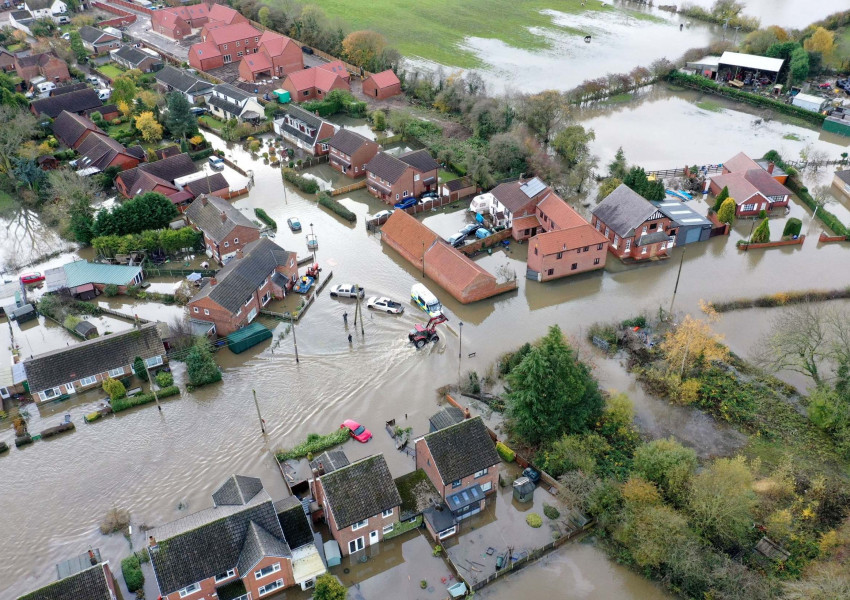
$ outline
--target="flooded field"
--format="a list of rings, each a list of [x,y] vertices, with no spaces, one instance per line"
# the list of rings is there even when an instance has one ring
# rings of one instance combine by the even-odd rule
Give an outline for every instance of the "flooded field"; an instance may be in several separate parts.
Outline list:
[[[847,9],[847,0],[818,0],[814,2],[803,0],[746,0],[742,3],[745,5],[744,14],[759,17],[761,26],[776,25],[791,29],[801,29],[811,22],[820,20],[833,13]],[[714,4],[715,0],[688,0],[688,4],[709,8]]]

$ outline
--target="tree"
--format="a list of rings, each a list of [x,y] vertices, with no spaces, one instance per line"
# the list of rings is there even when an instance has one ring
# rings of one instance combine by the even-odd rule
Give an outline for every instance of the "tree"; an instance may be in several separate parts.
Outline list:
[[[205,340],[199,340],[192,348],[187,355],[186,359],[187,371],[189,379],[189,383],[194,386],[199,386],[219,381],[223,378],[209,348],[209,343]]]
[[[82,63],[86,61],[88,53],[83,44],[82,39],[78,31],[74,30],[70,32],[70,45],[74,55],[78,63]]]
[[[272,24],[271,22],[270,11],[269,7],[263,5],[259,10],[257,14],[257,18],[259,22],[262,26],[266,28],[270,28]]]
[[[141,357],[137,356],[134,360],[133,365],[133,370],[136,376],[143,381],[149,381],[149,376],[146,367],[145,361]]]
[[[61,224],[61,229],[78,242],[85,245],[89,244],[91,240],[91,229],[93,222],[93,210],[91,206],[99,190],[99,186],[91,178],[80,177],[73,171],[67,168],[51,170],[48,174],[49,195],[53,200],[48,207],[52,217]]]
[[[466,154],[465,166],[469,177],[477,187],[486,188],[492,187],[493,179],[490,161],[486,156],[474,150],[469,150]]]
[[[657,485],[667,499],[677,504],[683,503],[686,497],[687,485],[697,466],[697,458],[694,450],[684,447],[672,437],[668,439],[654,440],[637,448],[634,455],[634,472]]]
[[[718,220],[723,223],[730,224],[734,221],[736,214],[737,204],[733,198],[725,199],[717,213]]]
[[[488,151],[489,162],[496,171],[507,176],[513,176],[518,175],[524,172],[526,167],[526,150],[519,138],[511,132],[504,132],[495,135],[491,138]]]
[[[370,118],[376,131],[385,131],[387,127],[387,120],[386,113],[380,110],[376,110],[371,113]]]
[[[325,573],[317,578],[312,596],[313,600],[346,600],[347,596],[347,590],[343,584],[333,575],[329,573]]]
[[[621,180],[615,177],[610,177],[604,180],[603,180],[599,187],[597,194],[597,200],[601,201],[622,184]]]
[[[834,32],[828,30],[823,27],[817,27],[812,36],[805,40],[803,44],[804,49],[808,52],[814,53],[818,53],[826,57],[830,56],[834,49]]]
[[[703,364],[715,361],[720,362],[726,362],[729,358],[729,351],[722,343],[722,336],[713,333],[708,323],[694,318],[690,315],[686,315],[680,324],[667,333],[660,346],[665,356],[668,366],[668,370],[674,370],[683,373]]]
[[[167,95],[168,112],[166,116],[165,124],[172,136],[179,138],[185,139],[187,135],[194,134],[198,130],[197,119],[191,112],[189,103],[185,96],[179,92],[173,92]]]
[[[36,118],[26,109],[20,106],[2,105],[0,109],[0,121],[3,125],[0,129],[0,172],[4,173],[12,179],[14,166],[12,160],[23,143],[36,135]]]
[[[57,29],[57,26],[51,18],[42,18],[34,21],[29,27],[34,37],[41,38],[51,37]]]
[[[565,435],[550,445],[542,454],[542,466],[552,477],[557,477],[569,471],[580,470],[587,474],[593,474],[597,465],[596,457],[605,455],[611,451],[611,447],[606,440],[596,433],[590,432],[579,435]]]
[[[752,234],[751,239],[751,243],[765,243],[769,242],[770,236],[770,232],[768,219],[764,218],[760,224],[756,227]]]
[[[657,567],[666,562],[672,553],[683,541],[692,536],[688,528],[686,519],[672,508],[662,505],[651,505],[627,511],[621,526],[615,533],[614,538],[626,547],[638,565],[642,567]]]
[[[141,133],[144,140],[148,142],[155,142],[162,139],[163,132],[163,128],[157,120],[153,113],[154,112],[146,111],[135,117],[135,126]]]
[[[624,152],[622,147],[619,147],[612,162],[608,164],[609,173],[609,177],[624,180],[628,173],[628,167]]]
[[[753,479],[752,474],[743,457],[724,459],[718,459],[692,479],[687,505],[691,524],[698,532],[717,545],[726,549],[736,548],[744,545],[748,537],[752,534],[753,510],[755,503],[755,496],[752,490]]]
[[[789,87],[794,84],[802,82],[808,77],[810,67],[808,54],[803,48],[798,46],[792,53],[790,58],[788,78],[788,83]]]
[[[521,117],[531,131],[535,133],[544,144],[548,143],[551,133],[560,122],[566,118],[568,107],[560,93],[552,90],[548,90],[533,95],[527,96],[522,100]]]
[[[718,213],[723,203],[729,196],[729,191],[727,186],[724,186],[722,190],[718,194],[715,199],[715,202],[712,209],[715,213]]]
[[[748,53],[759,55],[764,55],[771,46],[779,42],[778,36],[774,30],[769,29],[753,31],[746,36],[742,44],[742,48]]]
[[[643,168],[639,167],[632,167],[626,175],[622,182],[634,191],[648,200],[653,201],[660,201],[664,199],[666,193],[662,182],[658,179],[649,180]]]
[[[567,344],[559,326],[550,327],[548,334],[539,341],[507,377],[510,389],[507,395],[508,412],[512,429],[526,444],[537,445],[555,440],[564,433],[581,433],[602,414],[603,401],[599,389],[587,366],[578,361],[573,351]]]
[[[102,389],[107,393],[112,401],[126,396],[126,388],[120,381],[112,378],[108,378],[102,382]]]
[[[370,70],[381,55],[386,46],[386,40],[383,35],[374,31],[366,30],[351,32],[342,42],[345,57],[352,63]]]
[[[570,125],[557,133],[551,144],[553,149],[564,161],[569,169],[575,166],[590,155],[589,143],[595,139],[595,133],[592,129],[586,130],[582,125]]]
[[[131,77],[124,73],[114,79],[112,84],[113,90],[111,96],[111,101],[120,106],[123,103],[131,107],[138,92],[136,85]]]

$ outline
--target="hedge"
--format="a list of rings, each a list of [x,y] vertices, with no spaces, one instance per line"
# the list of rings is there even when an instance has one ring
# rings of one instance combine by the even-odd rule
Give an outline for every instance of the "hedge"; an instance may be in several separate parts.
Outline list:
[[[264,209],[260,208],[255,208],[255,214],[260,220],[273,229],[277,229],[276,221],[269,216]]]
[[[150,403],[155,401],[155,397],[153,393],[145,393],[131,397],[119,398],[111,402],[112,410],[116,413],[138,406]],[[157,396],[161,399],[175,395],[179,393],[179,387],[175,386],[171,386],[157,391]]]
[[[289,168],[283,168],[283,176],[285,180],[291,183],[304,193],[313,194],[319,191],[319,184],[314,180],[299,175],[293,170]]]
[[[279,450],[276,454],[277,459],[281,461],[300,458],[312,454],[319,453],[329,448],[343,443],[347,441],[350,435],[347,429],[340,428],[329,434],[322,436],[314,433],[308,435],[307,440],[292,449],[287,451]]]
[[[318,203],[323,206],[329,209],[336,214],[350,222],[356,222],[356,215],[332,197],[327,192],[320,192],[318,198]]]
[[[808,191],[806,187],[801,185],[793,177],[789,177],[786,182],[786,186],[797,195],[799,199],[813,211],[817,210],[816,216],[830,229],[833,231],[835,235],[844,236],[850,235],[850,230],[832,213],[823,206],[819,207]]]
[[[511,449],[501,442],[496,442],[496,448],[497,452],[500,456],[505,462],[512,462],[515,460],[516,452]]]
[[[193,153],[189,153],[189,157],[194,161],[201,160],[205,159],[213,155],[214,151],[215,150],[211,147]]]
[[[144,582],[144,576],[141,569],[139,558],[134,554],[123,559],[121,562],[122,573],[129,592],[134,592],[143,588]]]

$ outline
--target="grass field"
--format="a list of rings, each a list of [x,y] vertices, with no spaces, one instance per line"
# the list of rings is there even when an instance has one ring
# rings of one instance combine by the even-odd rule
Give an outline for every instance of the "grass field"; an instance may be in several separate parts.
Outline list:
[[[701,109],[712,112],[722,112],[723,108],[721,104],[710,100],[704,100],[696,103],[696,106]]]
[[[469,0],[460,3],[455,0],[362,0],[355,2],[348,0],[314,0],[331,17],[340,17],[355,30],[370,29],[380,32],[406,57],[420,57],[451,66],[470,68],[481,66],[481,62],[474,53],[460,48],[466,36],[497,39],[513,47],[529,50],[541,50],[550,47],[550,40],[544,35],[536,35],[529,30],[541,28],[579,34],[578,30],[554,25],[551,17],[540,12],[546,8],[564,13],[576,13],[589,9],[581,7],[581,0]],[[599,1],[590,1],[595,10],[606,10]],[[269,5],[283,4],[286,0],[264,0]]]
[[[120,68],[115,65],[107,63],[99,67],[99,70],[105,75],[112,79],[114,79],[124,73],[124,70]]]

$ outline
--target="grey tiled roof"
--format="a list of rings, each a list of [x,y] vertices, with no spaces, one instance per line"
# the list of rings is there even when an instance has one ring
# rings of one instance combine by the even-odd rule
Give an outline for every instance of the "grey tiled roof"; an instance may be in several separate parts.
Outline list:
[[[102,563],[50,584],[37,590],[19,597],[18,600],[111,600],[111,593],[106,580],[106,576]]]
[[[844,170],[835,172],[835,176],[840,180],[845,183],[850,184],[850,170]]]
[[[232,100],[238,102],[243,102],[255,96],[254,95],[230,84],[224,83],[214,86],[213,91],[223,95]]]
[[[93,44],[99,41],[102,37],[107,36],[113,39],[117,39],[114,36],[102,30],[91,26],[87,25],[79,28],[79,34],[83,41]]]
[[[208,82],[180,69],[167,65],[155,74],[155,79],[162,84],[167,85],[176,90],[186,93],[196,94],[209,91],[213,88],[213,84]]]
[[[123,153],[132,155],[124,146],[112,138],[104,134],[95,132],[88,135],[77,149],[81,156],[77,161],[77,168],[81,169],[92,167],[96,167],[102,170],[108,167],[110,162],[119,154]]]
[[[311,469],[319,469],[320,462],[325,473],[326,474],[343,467],[347,466],[351,463],[343,450],[334,450],[333,449],[324,452],[315,458],[310,463]]]
[[[131,365],[136,357],[146,359],[166,354],[155,323],[147,323],[139,329],[134,329],[97,338],[35,356],[24,361],[30,391],[34,393],[82,378],[98,374],[112,369]]]
[[[362,145],[370,141],[361,135],[348,129],[339,129],[328,143],[331,148],[335,148],[341,152],[350,156],[354,154]]]
[[[382,512],[401,505],[401,497],[382,454],[364,459],[325,475],[320,478],[338,528],[342,529],[365,519],[378,515]]]
[[[294,105],[287,107],[286,111],[288,115],[297,120],[303,122],[306,126],[315,129],[312,135],[288,124],[284,117],[276,121],[281,129],[289,135],[314,146],[317,141],[317,138],[321,131],[321,127],[324,122],[321,118]]]
[[[135,168],[124,171],[118,175],[118,179],[126,186],[128,190],[132,189],[135,182],[142,173],[147,173],[171,183],[178,178],[186,176],[197,172],[197,167],[187,153],[182,153],[152,162],[144,163]]]
[[[236,566],[241,577],[245,577],[265,557],[291,557],[290,547],[281,539],[271,534],[255,522],[250,521],[247,532]]]
[[[432,171],[439,168],[439,165],[426,149],[419,150],[408,152],[400,156],[398,158],[408,164],[421,173]]]
[[[261,480],[257,478],[238,475],[232,475],[214,492],[212,496],[215,506],[232,505],[244,505],[260,492],[264,489]]]
[[[602,221],[609,228],[623,238],[631,237],[633,233],[639,226],[656,212],[656,207],[647,200],[632,190],[626,184],[621,184],[604,199],[597,207],[592,210],[592,214]]]
[[[57,139],[67,146],[71,146],[78,141],[83,134],[88,130],[95,131],[103,133],[89,118],[66,111],[62,111],[54,121],[52,126],[53,132]]]
[[[237,209],[225,200],[217,197],[204,195],[197,198],[186,211],[187,218],[211,239],[217,243],[221,241],[238,225],[259,229],[259,227],[246,217]],[[221,215],[223,211],[227,218],[223,221]],[[206,206],[202,200],[207,199]]]
[[[216,96],[210,96],[207,102],[210,106],[213,106],[237,118],[242,112],[242,108],[238,105],[226,99]]]
[[[50,92],[50,96],[56,96],[77,91],[88,88],[88,84],[83,82],[78,82],[80,83],[67,84],[59,86]]]
[[[184,187],[190,191],[194,196],[198,196],[202,194],[229,188],[229,184],[222,173],[214,173],[209,176],[197,179],[186,184]]]
[[[290,548],[294,550],[303,546],[314,543],[314,536],[312,528],[304,511],[304,508],[295,496],[290,496],[274,504],[277,512],[285,538]]]
[[[366,168],[367,172],[374,174],[378,177],[393,184],[397,181],[410,166],[401,160],[385,152],[379,152],[367,163]]]
[[[161,63],[162,60],[135,47],[125,45],[113,51],[114,55],[125,61],[129,64],[134,66],[138,66],[146,60],[149,59],[153,60],[157,63]]]
[[[77,113],[103,106],[103,103],[98,96],[95,90],[87,88],[64,94],[32,101],[31,105],[37,114],[46,114],[54,119],[64,110],[75,113]]]
[[[450,405],[443,408],[429,418],[429,421],[434,430],[439,430],[461,422],[464,418],[464,414],[461,409],[452,405]]]
[[[476,417],[423,436],[444,484],[452,482],[498,464],[500,460],[493,442],[481,417]]]

